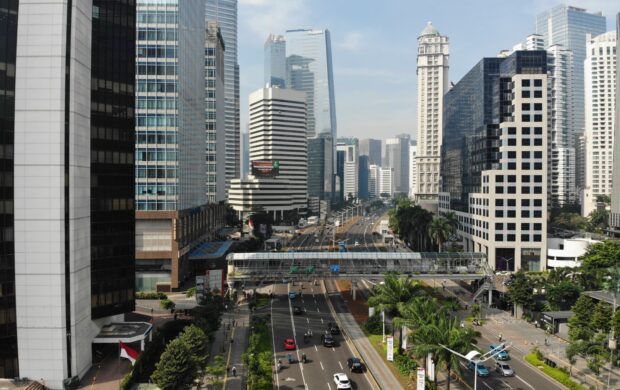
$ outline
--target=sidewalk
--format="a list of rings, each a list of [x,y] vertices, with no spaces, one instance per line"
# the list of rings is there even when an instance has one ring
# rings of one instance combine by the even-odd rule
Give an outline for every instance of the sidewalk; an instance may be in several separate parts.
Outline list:
[[[245,389],[246,369],[242,359],[242,355],[246,350],[248,346],[249,333],[250,313],[247,303],[243,302],[236,306],[235,308],[223,313],[220,328],[215,332],[213,341],[210,351],[208,364],[212,363],[215,356],[219,355],[223,356],[229,368],[236,367],[236,376],[233,377],[230,370],[223,379],[224,385],[223,389],[237,390],[241,390]],[[211,389],[210,381],[205,377],[200,389]]]
[[[538,347],[543,354],[560,366],[570,368],[570,364],[567,359],[565,354],[568,342],[553,335],[549,335],[543,330],[524,320],[513,317],[510,313],[497,309],[483,309],[483,317],[487,319],[484,328],[496,335],[502,334],[504,339],[513,343],[512,347],[524,355],[530,353],[533,347]],[[572,373],[575,378],[589,385],[597,386],[602,389],[607,383],[609,370],[607,366],[601,368],[601,375],[597,376],[588,368],[585,360],[578,357],[576,363],[572,367]],[[447,281],[446,291],[456,297],[463,303],[471,306],[471,300],[472,293],[452,281]],[[613,369],[610,383],[613,388],[620,388],[620,373]],[[547,339],[548,346],[544,344]]]

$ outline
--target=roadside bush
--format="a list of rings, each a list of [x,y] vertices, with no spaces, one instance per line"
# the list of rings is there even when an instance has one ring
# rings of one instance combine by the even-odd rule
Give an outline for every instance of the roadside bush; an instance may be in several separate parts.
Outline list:
[[[131,390],[132,386],[133,388],[132,374],[131,372],[124,376],[124,377],[119,386],[119,390]]]
[[[408,376],[413,372],[417,370],[418,366],[417,362],[409,356],[405,355],[395,354],[394,358],[394,362],[397,368],[401,374]]]
[[[145,299],[158,300],[167,299],[167,295],[165,293],[161,292],[136,292],[135,298],[138,299]]]
[[[186,292],[186,297],[190,298],[194,296],[195,296],[196,292],[196,287],[190,287]]]
[[[164,309],[169,310],[173,308],[174,308],[174,304],[171,300],[167,299],[164,299],[160,301],[160,306]]]
[[[273,360],[272,345],[266,318],[260,318],[256,317],[252,319],[253,332],[250,336],[248,349],[243,355],[243,359],[248,368],[248,388],[255,390],[273,390],[273,378],[272,374]]]
[[[369,317],[368,321],[363,325],[367,333],[376,335],[381,334],[382,334],[382,324],[381,315],[376,313],[373,316]]]
[[[553,368],[549,366],[539,359],[537,357],[535,353],[531,353],[523,357],[526,361],[536,367],[541,369],[546,375],[554,379],[562,384],[571,390],[587,390],[587,388],[577,383],[571,379],[568,373],[563,370],[559,368]]]

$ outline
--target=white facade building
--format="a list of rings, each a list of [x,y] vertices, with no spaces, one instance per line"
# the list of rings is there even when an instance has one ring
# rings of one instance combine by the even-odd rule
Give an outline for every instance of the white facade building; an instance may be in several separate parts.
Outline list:
[[[612,179],[615,109],[616,69],[616,31],[611,31],[595,37],[588,36],[587,49],[587,56],[584,64],[585,74],[585,85],[586,146],[586,162],[585,166],[586,178],[583,203],[583,215],[587,217],[597,206],[597,195],[611,195],[612,189]]]
[[[368,182],[370,198],[378,198],[380,194],[380,173],[381,167],[373,164],[369,166]]]
[[[358,197],[359,189],[359,148],[357,139],[339,139],[337,143],[337,151],[344,151],[344,163],[343,192],[345,200],[351,195],[354,199]]]
[[[264,88],[250,94],[249,142],[249,151],[251,164],[257,161],[268,161],[279,167],[279,172],[273,177],[262,176],[255,172],[250,172],[248,179],[233,179],[229,195],[229,202],[233,208],[241,214],[260,209],[269,212],[273,212],[275,217],[283,216],[284,211],[306,208],[308,200],[307,181],[307,170],[306,105],[304,92],[277,88]]]
[[[448,37],[442,36],[429,22],[418,38],[417,77],[417,154],[416,158],[417,174],[415,196],[418,200],[427,200],[436,201],[439,190],[439,179],[443,121],[443,98],[449,87],[449,48]]]
[[[386,194],[391,198],[394,194],[395,190],[394,185],[395,178],[394,177],[394,169],[391,167],[379,167],[379,194]]]
[[[581,266],[581,261],[579,260],[586,252],[589,246],[600,241],[593,240],[589,238],[572,238],[568,239],[558,238],[548,238],[547,243],[547,268],[575,268]]]
[[[417,145],[416,141],[411,141],[409,148],[409,163],[410,167],[409,176],[409,196],[414,198],[415,194],[417,175],[417,168],[416,161],[417,149]]]

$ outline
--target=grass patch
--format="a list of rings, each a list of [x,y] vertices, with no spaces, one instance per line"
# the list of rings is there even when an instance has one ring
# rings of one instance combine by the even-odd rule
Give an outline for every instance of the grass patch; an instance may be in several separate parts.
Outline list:
[[[256,390],[273,390],[273,385],[272,369],[273,365],[273,356],[271,339],[267,322],[271,320],[260,317],[254,317],[252,320],[253,332],[250,336],[248,349],[243,355],[243,359],[248,368],[248,388]]]
[[[572,380],[570,376],[565,372],[557,368],[550,367],[538,358],[535,353],[531,353],[524,356],[524,358],[527,362],[536,367],[546,374],[548,376],[554,379],[568,388],[572,390],[588,390],[587,388],[579,384]]]
[[[392,373],[397,379],[404,389],[408,389],[410,386],[410,380],[408,376],[402,374],[394,362],[387,361],[387,343],[382,345],[382,335],[370,335],[366,334],[367,338],[372,345],[377,351]],[[396,360],[396,352],[394,356]]]
[[[268,295],[266,294],[257,294],[256,307],[257,308],[267,307],[269,305],[270,301],[270,299]]]

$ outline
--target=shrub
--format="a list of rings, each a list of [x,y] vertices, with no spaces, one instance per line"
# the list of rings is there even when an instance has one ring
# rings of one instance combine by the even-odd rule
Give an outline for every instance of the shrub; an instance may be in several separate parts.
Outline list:
[[[135,298],[138,299],[153,299],[151,300],[159,299],[159,300],[163,299],[167,299],[167,295],[165,293],[161,292],[136,292]]]
[[[169,310],[174,308],[174,304],[171,300],[167,299],[164,299],[160,301],[160,306],[164,309]]]
[[[131,389],[133,386],[133,377],[131,372],[130,372],[124,377],[119,386],[119,390],[131,390]]]
[[[368,321],[364,324],[364,327],[366,331],[370,334],[379,335],[377,334],[382,334],[382,324],[381,315],[376,313],[373,316],[369,317]]]
[[[585,387],[577,383],[571,379],[568,373],[563,370],[559,368],[553,368],[549,366],[539,359],[538,358],[535,353],[531,353],[523,357],[527,362],[542,370],[546,375],[554,379],[562,384],[571,390],[587,390]]]
[[[195,296],[196,292],[196,287],[190,287],[186,292],[186,297],[190,298],[191,297]]]
[[[405,355],[395,354],[394,358],[394,362],[397,368],[401,374],[408,376],[413,372],[417,370],[418,366],[417,362],[409,356]]]

